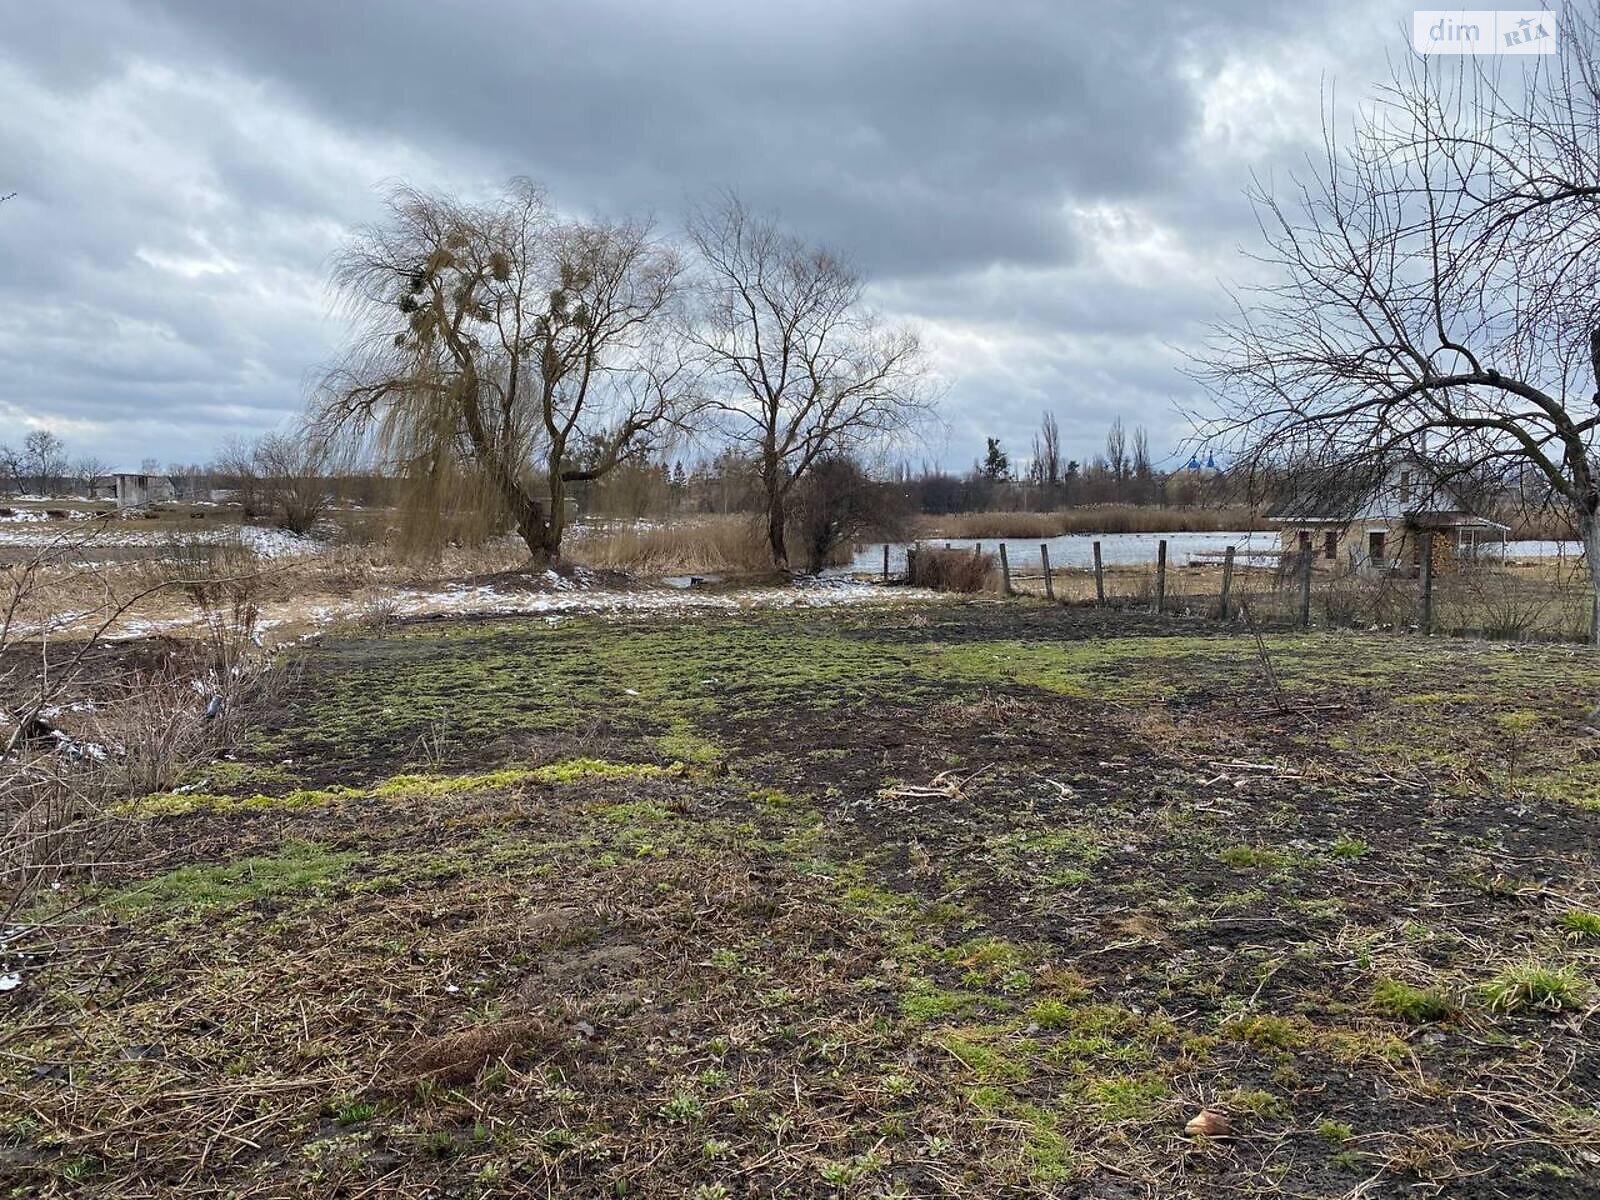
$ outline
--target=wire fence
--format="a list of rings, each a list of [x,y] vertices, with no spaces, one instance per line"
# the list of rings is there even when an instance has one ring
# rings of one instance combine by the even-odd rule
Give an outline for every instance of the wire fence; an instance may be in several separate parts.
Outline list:
[[[1061,602],[1231,619],[1245,615],[1261,625],[1363,628],[1515,640],[1590,641],[1595,600],[1586,562],[1575,555],[1513,561],[1426,553],[1413,568],[1356,566],[1295,554],[1245,557],[1233,550],[1171,562],[1163,540],[1149,563],[1103,563],[1099,543],[1094,543],[1094,567],[1052,567],[1047,546],[1027,546],[1027,567],[1012,566],[1021,556],[1018,543],[975,543],[934,553],[972,555],[982,591],[1037,596]],[[891,574],[888,554],[884,554],[884,579],[908,577]]]

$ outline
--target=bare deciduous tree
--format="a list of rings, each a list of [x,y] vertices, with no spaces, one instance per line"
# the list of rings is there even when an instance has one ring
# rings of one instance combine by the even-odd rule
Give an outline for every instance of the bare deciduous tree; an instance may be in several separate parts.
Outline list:
[[[113,465],[95,455],[83,455],[75,460],[72,467],[72,474],[75,480],[82,480],[85,496],[92,496],[96,481],[110,472]]]
[[[167,473],[173,484],[176,496],[189,501],[205,499],[207,470],[202,464],[193,463],[170,462],[167,467]]]
[[[892,485],[874,480],[860,464],[846,455],[830,454],[818,460],[794,490],[790,516],[790,530],[804,559],[806,570],[814,575],[827,566],[836,549],[852,541],[871,535],[888,540],[900,540],[908,523],[910,506],[903,492]]]
[[[210,467],[212,475],[231,492],[233,501],[241,507],[243,518],[248,521],[266,512],[266,502],[254,453],[254,443],[242,438],[231,438],[224,441]]]
[[[1045,491],[1045,504],[1053,508],[1058,500],[1058,492],[1062,479],[1063,456],[1061,447],[1059,426],[1053,412],[1045,411],[1042,416],[1040,429],[1035,433],[1033,441],[1033,472],[1037,482]]]
[[[334,280],[356,321],[357,337],[345,363],[329,376],[320,413],[324,425],[376,433],[378,448],[408,485],[412,518],[439,511],[467,491],[509,519],[538,563],[557,560],[566,521],[567,484],[600,478],[620,464],[657,454],[692,416],[692,379],[686,363],[662,337],[679,292],[680,260],[639,222],[588,223],[559,221],[536,185],[516,180],[498,199],[479,205],[399,187],[389,198],[389,221],[363,231],[340,256]]]
[[[1116,416],[1107,432],[1106,449],[1106,460],[1119,496],[1121,495],[1121,489],[1128,476],[1129,466],[1126,432],[1121,416]]]
[[[64,441],[51,431],[39,429],[28,434],[24,443],[25,471],[41,494],[56,495],[64,485],[68,467]]]
[[[770,548],[775,566],[788,566],[786,530],[790,497],[797,484],[826,456],[850,452],[911,425],[929,406],[919,339],[909,330],[884,328],[864,305],[862,277],[840,257],[783,232],[773,221],[754,215],[735,197],[728,197],[717,207],[695,213],[688,228],[700,261],[699,308],[690,334],[707,365],[711,400],[736,448],[754,458],[760,478]]]
[[[26,474],[26,457],[24,453],[9,445],[0,445],[0,489],[8,493],[17,493],[24,490],[24,478]]]
[[[334,478],[345,466],[342,448],[315,430],[266,435],[252,441],[235,439],[225,444],[211,470],[230,485],[247,521],[260,517],[270,518],[277,527],[299,534],[307,534],[327,511],[332,501]]]
[[[1259,257],[1274,277],[1238,296],[1237,314],[1198,357],[1196,371],[1221,400],[1220,415],[1204,427],[1204,436],[1232,446],[1243,466],[1268,473],[1288,462],[1367,475],[1388,457],[1426,452],[1445,479],[1470,474],[1537,480],[1539,499],[1563,508],[1583,538],[1600,616],[1600,479],[1594,453],[1600,374],[1600,61],[1594,24],[1572,9],[1555,59],[1411,60],[1343,144],[1330,132],[1313,171],[1276,195],[1259,184],[1252,190],[1265,245]]]

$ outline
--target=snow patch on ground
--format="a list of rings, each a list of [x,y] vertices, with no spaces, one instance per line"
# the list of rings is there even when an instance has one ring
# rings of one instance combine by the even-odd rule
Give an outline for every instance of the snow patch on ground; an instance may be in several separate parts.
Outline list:
[[[887,588],[855,580],[833,579],[800,582],[791,587],[756,587],[720,592],[665,588],[619,590],[584,587],[581,581],[564,578],[553,592],[504,591],[493,585],[455,585],[434,591],[402,590],[393,597],[392,611],[396,616],[519,614],[580,615],[664,612],[725,611],[762,608],[837,607],[935,599],[936,593],[925,589]]]
[[[17,528],[15,518],[0,518],[0,522],[12,521],[9,528],[0,523],[0,545],[23,547],[44,547],[61,544],[66,537],[81,538],[83,546],[101,549],[134,547],[151,548],[176,544],[217,546],[237,543],[261,557],[272,559],[313,554],[325,549],[325,544],[317,539],[274,528],[229,525],[205,530],[185,531],[180,537],[166,531],[124,527],[118,524],[102,524],[81,532],[58,529],[42,530]],[[32,523],[31,514],[20,523]]]
[[[941,597],[928,589],[883,586],[865,581],[840,578],[802,579],[789,586],[755,586],[727,591],[655,586],[626,589],[598,585],[592,573],[581,571],[539,580],[549,590],[520,590],[501,584],[452,584],[436,589],[403,588],[384,592],[375,598],[333,600],[299,607],[294,602],[267,605],[255,625],[258,643],[273,629],[282,633],[270,639],[275,645],[314,635],[342,623],[437,616],[519,615],[544,616],[553,622],[572,616],[600,616],[660,613],[698,613],[775,608],[823,608],[927,602]],[[166,618],[126,617],[105,634],[112,641],[172,634],[204,624],[199,614]],[[51,634],[75,625],[81,633],[93,628],[99,618],[87,613],[61,613],[51,622]]]
[[[251,526],[242,526],[238,528],[239,542],[263,558],[276,558],[314,554],[325,547],[316,539],[280,529]]]

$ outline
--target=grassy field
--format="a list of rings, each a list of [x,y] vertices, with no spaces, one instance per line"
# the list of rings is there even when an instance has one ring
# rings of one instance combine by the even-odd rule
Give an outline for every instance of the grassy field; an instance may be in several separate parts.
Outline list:
[[[1599,1167],[1600,741],[1580,723],[1600,695],[1592,651],[1327,633],[1266,638],[1195,621],[1021,602],[659,618],[431,620],[330,638],[295,651],[239,755],[126,807],[125,865],[56,895],[104,951],[30,966],[23,985],[1,996],[0,1189],[23,1196],[1213,1196],[1592,1196]],[[1213,1136],[1184,1133],[1202,1110]]]

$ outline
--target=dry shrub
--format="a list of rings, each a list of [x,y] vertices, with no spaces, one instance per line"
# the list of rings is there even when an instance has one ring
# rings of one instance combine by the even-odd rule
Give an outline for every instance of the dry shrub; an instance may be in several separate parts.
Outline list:
[[[1472,631],[1490,638],[1520,640],[1541,629],[1548,629],[1557,623],[1556,611],[1561,601],[1561,580],[1550,574],[1523,574],[1488,566],[1479,566],[1439,578],[1436,588],[1436,606],[1442,627]]]
[[[763,529],[755,518],[746,514],[708,517],[661,526],[627,525],[611,528],[593,526],[572,530],[564,549],[567,559],[590,567],[651,575],[682,573],[744,573],[771,570],[771,557]]]
[[[7,961],[7,952],[22,952],[28,931],[20,913],[29,906],[32,898],[75,866],[103,860],[103,843],[110,841],[105,813],[108,791],[105,777],[94,760],[63,753],[52,746],[27,746],[14,750],[0,766],[0,925],[10,932],[0,942],[0,974],[13,969],[19,964]]]
[[[969,513],[923,518],[925,537],[1043,539],[1071,534],[1112,533],[1204,532],[1264,529],[1268,527],[1249,506],[1195,507],[1164,507],[1133,505],[1095,505],[1050,512],[999,512]]]
[[[908,555],[908,580],[912,585],[945,592],[978,593],[989,589],[996,566],[996,555],[955,549],[947,550],[918,547]]]
[[[261,678],[262,659],[257,650],[255,576],[197,554],[181,563],[183,573],[149,582],[155,560],[130,572],[86,566],[87,543],[54,545],[0,573],[0,608],[11,614],[0,629],[0,837],[0,973],[17,972],[27,984],[44,969],[72,965],[93,947],[93,930],[61,903],[52,885],[67,876],[88,880],[119,862],[121,825],[106,814],[113,803],[172,785],[184,770],[238,740],[240,702]],[[200,614],[201,635],[159,655],[116,656],[95,653],[101,632],[154,592],[185,595]],[[65,642],[39,638],[38,627],[14,619],[45,594],[96,592],[99,598],[80,615],[95,626],[87,637]]]
[[[335,542],[339,545],[367,548],[386,545],[398,541],[398,532],[392,511],[387,508],[340,508],[328,514]]]

